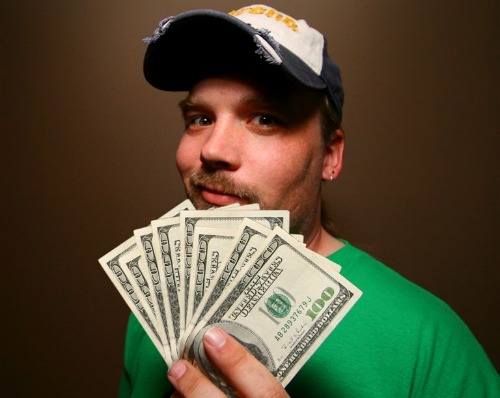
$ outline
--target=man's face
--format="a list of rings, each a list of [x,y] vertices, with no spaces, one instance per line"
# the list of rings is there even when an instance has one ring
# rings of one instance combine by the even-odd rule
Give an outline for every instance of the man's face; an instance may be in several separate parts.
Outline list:
[[[218,77],[203,80],[193,87],[188,97],[181,105],[186,127],[176,153],[176,161],[188,196],[198,209],[237,203],[244,204],[258,202],[262,209],[288,209],[291,213],[293,232],[304,232],[304,225],[319,221],[321,182],[325,167],[325,148],[322,140],[319,105],[321,98],[317,93],[265,89],[245,79],[230,77]]]

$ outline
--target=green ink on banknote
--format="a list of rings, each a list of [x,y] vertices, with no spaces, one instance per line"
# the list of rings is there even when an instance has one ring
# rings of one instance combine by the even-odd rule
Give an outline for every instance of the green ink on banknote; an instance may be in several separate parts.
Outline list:
[[[268,310],[271,315],[277,318],[284,318],[290,312],[291,306],[289,299],[285,295],[281,294],[274,294],[266,301],[266,306]]]

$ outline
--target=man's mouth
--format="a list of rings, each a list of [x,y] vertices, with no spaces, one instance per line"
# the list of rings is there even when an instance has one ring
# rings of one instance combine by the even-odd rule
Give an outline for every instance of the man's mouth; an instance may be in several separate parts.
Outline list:
[[[237,203],[242,204],[259,203],[257,195],[248,187],[235,183],[231,177],[219,171],[210,173],[203,170],[191,175],[189,179],[189,184],[192,188],[192,195],[198,197],[199,201],[205,203],[208,207],[215,206],[219,207]],[[202,203],[198,203],[198,208],[205,205]],[[197,198],[193,197],[192,200]]]
[[[243,204],[247,204],[248,202],[245,198],[229,193],[227,193],[222,190],[205,186],[198,186],[197,188],[201,194],[204,201],[212,205],[217,206],[224,206],[236,203]]]

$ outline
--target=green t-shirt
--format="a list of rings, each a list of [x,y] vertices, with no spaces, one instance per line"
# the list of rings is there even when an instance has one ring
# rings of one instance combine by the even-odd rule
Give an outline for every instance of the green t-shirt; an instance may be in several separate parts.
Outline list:
[[[343,266],[341,274],[363,291],[363,296],[308,361],[286,388],[291,397],[328,396],[338,398],[443,397],[500,398],[500,378],[484,351],[461,319],[442,301],[404,278],[369,255],[347,243],[344,247],[327,258]],[[170,396],[173,391],[168,381],[166,364],[134,316],[130,316],[125,345],[124,368],[118,397],[133,397],[138,398]]]

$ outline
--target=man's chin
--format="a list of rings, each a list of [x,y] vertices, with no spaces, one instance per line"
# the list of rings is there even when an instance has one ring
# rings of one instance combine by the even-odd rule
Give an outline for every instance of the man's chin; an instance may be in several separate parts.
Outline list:
[[[206,210],[215,207],[214,205],[209,203],[198,197],[189,196],[190,201],[192,202],[196,210]]]

